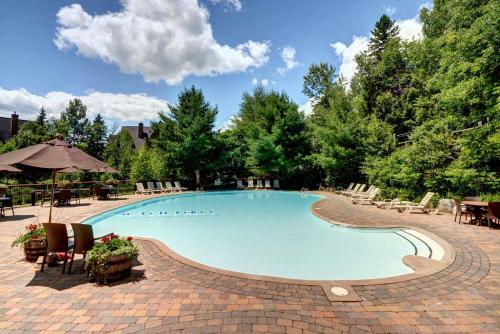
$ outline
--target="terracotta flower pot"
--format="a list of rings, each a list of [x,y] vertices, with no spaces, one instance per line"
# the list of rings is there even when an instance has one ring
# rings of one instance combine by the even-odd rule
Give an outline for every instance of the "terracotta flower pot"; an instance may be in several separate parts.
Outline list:
[[[27,261],[32,262],[36,262],[39,256],[44,256],[46,251],[46,240],[44,239],[31,239],[24,243],[24,249],[26,260]]]

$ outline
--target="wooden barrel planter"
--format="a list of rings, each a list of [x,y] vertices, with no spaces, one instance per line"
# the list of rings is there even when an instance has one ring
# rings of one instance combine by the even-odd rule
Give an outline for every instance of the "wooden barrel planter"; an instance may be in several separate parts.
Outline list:
[[[103,268],[94,268],[93,272],[97,283],[106,283],[109,281],[114,281],[122,279],[127,277],[131,275],[131,271],[134,259],[126,255],[116,255],[108,258],[107,265]]]
[[[24,243],[24,249],[26,260],[27,261],[32,262],[36,262],[39,256],[44,256],[46,252],[46,240],[44,239],[31,239]]]

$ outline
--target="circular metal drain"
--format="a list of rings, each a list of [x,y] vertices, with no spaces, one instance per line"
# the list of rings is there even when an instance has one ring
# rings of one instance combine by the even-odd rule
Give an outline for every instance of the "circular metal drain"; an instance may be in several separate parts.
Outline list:
[[[332,286],[331,291],[334,295],[341,296],[347,296],[349,291],[344,288],[340,287],[333,287]]]

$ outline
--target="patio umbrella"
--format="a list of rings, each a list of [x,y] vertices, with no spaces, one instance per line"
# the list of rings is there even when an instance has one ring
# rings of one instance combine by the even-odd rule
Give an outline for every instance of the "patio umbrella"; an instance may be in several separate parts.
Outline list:
[[[30,166],[52,170],[52,190],[51,203],[49,213],[49,223],[51,222],[54,197],[55,178],[57,171],[63,170],[70,167],[76,168],[82,170],[91,170],[109,167],[107,164],[91,156],[70,144],[64,141],[62,135],[57,135],[55,139],[14,151],[0,155],[0,164],[22,164]]]
[[[12,173],[17,172],[21,172],[23,171],[15,167],[11,166],[7,164],[0,164],[0,172],[5,173]]]

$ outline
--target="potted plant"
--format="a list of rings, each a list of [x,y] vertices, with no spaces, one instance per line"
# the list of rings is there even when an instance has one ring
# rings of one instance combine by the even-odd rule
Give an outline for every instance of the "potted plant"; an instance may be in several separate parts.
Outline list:
[[[114,234],[112,234],[101,239],[85,256],[85,269],[95,277],[97,283],[105,283],[108,281],[120,279],[130,275],[133,262],[137,257],[139,253],[137,246],[133,244],[132,237],[122,238]]]
[[[31,262],[35,262],[39,256],[45,255],[46,249],[46,233],[44,228],[39,224],[30,224],[25,227],[26,232],[21,234],[12,242],[11,247],[15,246],[20,247],[24,249],[25,256],[27,261]]]

